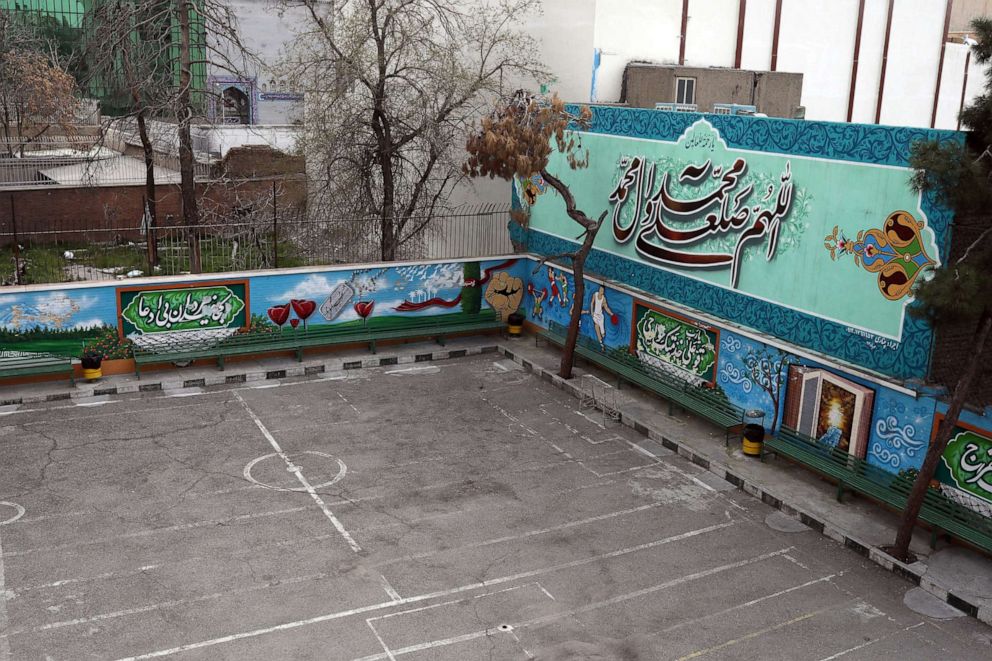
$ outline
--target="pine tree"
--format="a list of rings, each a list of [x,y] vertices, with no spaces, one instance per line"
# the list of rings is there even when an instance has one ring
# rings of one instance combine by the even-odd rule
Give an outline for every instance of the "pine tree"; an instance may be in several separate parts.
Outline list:
[[[955,211],[957,226],[978,223],[976,235],[959,254],[932,274],[932,278],[921,283],[915,291],[916,304],[909,312],[929,321],[936,329],[968,327],[971,331],[970,358],[961,371],[953,388],[948,410],[931,442],[904,509],[895,542],[890,552],[895,557],[906,562],[914,527],[931,481],[965,404],[972,399],[975,387],[992,353],[988,348],[992,325],[992,217],[988,214],[992,204],[992,69],[986,73],[986,92],[961,112],[961,122],[971,131],[964,145],[923,142],[914,145],[910,164],[916,169],[911,184],[916,191],[934,193],[938,201]],[[972,22],[972,33],[979,42],[972,48],[976,61],[984,65],[992,61],[992,18],[979,18]]]

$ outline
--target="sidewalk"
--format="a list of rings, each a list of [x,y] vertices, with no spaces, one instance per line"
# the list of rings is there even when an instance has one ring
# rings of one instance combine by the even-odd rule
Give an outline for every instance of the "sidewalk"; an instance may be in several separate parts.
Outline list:
[[[836,501],[836,488],[813,473],[779,458],[764,463],[742,455],[738,441],[725,446],[724,431],[690,415],[666,415],[668,405],[626,384],[618,390],[623,423],[768,504],[918,586],[953,607],[992,626],[992,559],[943,540],[936,550],[930,549],[928,532],[918,528],[911,548],[920,560],[910,565],[898,562],[879,548],[894,541],[898,515],[852,493],[845,496],[843,504]],[[565,381],[556,375],[560,352],[555,348],[536,346],[532,336],[511,341],[494,336],[452,339],[444,348],[430,342],[385,346],[382,352],[371,356],[366,349],[306,356],[302,364],[287,356],[228,363],[224,372],[212,366],[144,372],[139,380],[133,374],[105,377],[95,384],[65,381],[0,387],[0,418],[26,404],[65,400],[85,400],[129,393],[162,391],[167,393],[219,385],[324,375],[365,368],[399,366],[499,351],[550,384],[581,398],[580,378]],[[591,374],[615,386],[615,377],[584,365],[575,368],[575,375]]]
[[[918,527],[911,548],[919,560],[907,566],[887,554],[879,548],[893,542],[899,520],[897,514],[855,494],[846,493],[843,504],[836,501],[836,487],[812,472],[779,458],[762,462],[742,454],[739,440],[725,445],[724,431],[688,414],[669,416],[667,405],[660,400],[624,383],[617,393],[623,424],[635,429],[757,498],[918,586],[953,607],[992,626],[992,558],[942,540],[935,549],[930,549],[928,531]],[[556,375],[561,352],[556,348],[536,345],[531,336],[518,340],[501,342],[501,353],[555,386],[581,399],[580,375],[591,374],[614,386],[617,378],[584,363],[574,369],[575,378],[567,382]]]

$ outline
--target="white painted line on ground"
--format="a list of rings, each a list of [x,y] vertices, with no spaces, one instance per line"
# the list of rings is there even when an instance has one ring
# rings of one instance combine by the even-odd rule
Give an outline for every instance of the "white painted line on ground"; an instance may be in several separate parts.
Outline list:
[[[259,418],[252,410],[238,392],[234,392],[235,397],[276,452],[284,461],[328,519],[345,540],[353,551],[357,553],[361,551],[361,548],[348,532],[307,480],[299,467],[294,464]]]
[[[370,620],[366,620],[366,624],[371,630],[373,634],[383,649],[387,659],[390,661],[395,661],[395,658],[392,654],[388,646],[383,639]]]
[[[78,626],[171,608],[210,601],[239,595],[246,594],[298,583],[337,577],[341,574],[325,572],[311,575],[292,577],[263,584],[217,592],[184,599],[170,600],[133,608],[98,614],[86,617],[54,622],[30,628],[0,633],[0,641],[20,635]]]
[[[728,614],[790,593],[799,590],[821,583],[829,582],[834,578],[843,575],[842,571],[815,579],[739,604],[714,613],[709,613],[705,615],[678,623],[651,635],[658,635],[662,633],[667,633],[683,627],[693,625],[708,619],[721,617]]]
[[[338,397],[352,409],[355,413],[360,415],[359,409],[350,402],[341,392],[337,392]]]
[[[607,429],[603,424],[587,415],[583,412],[573,408],[573,412],[579,415],[598,427],[603,430]]]
[[[509,371],[507,367],[503,365],[498,361],[493,361],[493,365],[497,368],[503,372],[507,372]]]
[[[7,631],[9,627],[7,608],[8,595],[5,585],[5,575],[3,555],[2,540],[0,540],[0,631]],[[4,637],[0,637],[0,660],[5,661],[11,658],[11,652],[8,640]]]
[[[295,513],[307,510],[312,506],[308,505],[278,510],[245,514],[227,518],[204,520],[159,528],[147,529],[105,537],[59,545],[26,549],[7,553],[8,557],[16,557],[44,552],[49,552],[125,539],[130,539],[163,533],[194,529],[209,526],[214,526],[250,520],[257,518]]]
[[[643,544],[548,567],[465,585],[450,589],[347,610],[334,612],[306,619],[287,622],[278,625],[246,631],[194,643],[189,643],[170,648],[124,658],[117,661],[140,661],[144,659],[157,658],[261,636],[376,611],[381,609],[444,597],[584,565],[657,547],[730,527],[737,522],[728,522],[709,526]],[[762,555],[742,562],[746,564],[767,558]],[[790,551],[792,546],[769,555],[776,555]]]
[[[271,381],[273,382],[258,383],[260,384],[248,386],[244,388],[240,388],[237,390],[242,390],[247,389],[251,390],[266,389],[277,388],[283,385],[278,381]]]
[[[820,661],[832,661],[848,654],[852,652],[857,651],[899,634],[925,625],[927,622],[921,622],[908,626],[868,641],[819,660]]]
[[[798,623],[812,618],[835,608],[837,606],[830,606],[810,612],[804,614],[762,629],[754,631],[738,638],[732,639],[720,644],[699,650],[680,657],[676,661],[686,661],[713,653],[753,639],[763,635]]]
[[[406,374],[429,373],[436,373],[440,371],[442,366],[436,365],[431,365],[427,366],[420,366],[387,370],[383,373],[389,375],[400,374],[404,375]]]
[[[194,401],[186,404],[177,404],[172,406],[152,407],[102,413],[95,413],[84,416],[76,416],[54,419],[46,418],[42,420],[18,423],[22,426],[43,424],[49,426],[60,423],[78,420],[85,420],[90,421],[102,418],[123,415],[138,415],[151,412],[172,410],[202,406],[213,405],[213,402],[198,402]],[[52,411],[77,408],[75,404],[71,405],[37,409],[37,411],[47,413]],[[108,403],[116,403],[147,400],[117,399]],[[205,395],[224,394],[228,391],[219,391],[215,393],[202,393]],[[153,399],[168,399],[163,396]],[[21,413],[26,411],[17,411]]]
[[[792,549],[788,547],[736,562],[723,565],[687,575],[645,588],[579,607],[528,620],[510,623],[513,628],[522,628],[541,625],[561,619],[645,596],[659,591],[730,570],[743,567],[775,557]],[[431,641],[392,650],[392,655],[397,656],[450,645],[489,636],[495,633],[491,628],[440,640]],[[356,661],[381,661],[387,658],[380,654],[358,658]],[[798,621],[814,616],[810,614],[793,620]],[[786,626],[785,622],[778,626]],[[760,635],[759,631],[754,634]]]
[[[37,590],[50,589],[85,582],[130,576],[159,568],[162,564],[156,564],[152,565],[146,565],[133,570],[113,572],[109,572],[92,576],[64,579],[48,583],[20,587],[13,593],[18,594]]]
[[[388,596],[393,600],[397,600],[402,599],[400,595],[391,585],[384,575],[380,574],[381,583],[383,584],[383,587]]]
[[[23,517],[26,511],[24,507],[16,503],[8,501],[0,501],[0,506],[6,506],[14,509],[14,514],[8,518],[0,522],[0,526],[6,525],[17,521]]]
[[[550,527],[528,531],[523,533],[493,538],[455,547],[450,547],[443,549],[444,552],[461,551],[493,545],[512,541],[516,541],[553,532],[561,531],[576,527],[637,513],[665,505],[665,503],[657,502],[631,508],[607,513],[600,515],[572,521]],[[439,554],[438,550],[416,554],[409,555],[375,564],[370,567],[376,568],[401,562],[421,559]]]

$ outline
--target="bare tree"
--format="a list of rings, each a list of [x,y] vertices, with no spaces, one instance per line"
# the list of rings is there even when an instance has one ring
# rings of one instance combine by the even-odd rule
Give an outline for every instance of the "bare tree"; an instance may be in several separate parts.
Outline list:
[[[87,55],[95,81],[116,97],[124,118],[135,118],[143,150],[146,173],[146,197],[151,218],[150,230],[154,227],[156,202],[154,171],[155,152],[147,121],[172,116],[176,124],[183,219],[187,228],[191,272],[202,271],[199,239],[200,216],[194,175],[195,157],[192,142],[191,126],[196,117],[202,120],[209,91],[199,88],[196,71],[208,65],[237,74],[256,57],[241,44],[235,15],[224,0],[96,0],[88,28],[94,39]],[[149,241],[149,261],[155,264],[154,241]]]
[[[312,207],[350,217],[376,217],[381,259],[394,260],[400,247],[418,235],[445,206],[449,194],[461,176],[459,168],[463,155],[459,147],[482,109],[491,105],[515,79],[529,79],[542,74],[533,40],[512,28],[538,6],[538,0],[507,0],[452,3],[435,0],[283,0],[287,6],[303,8],[308,21],[283,63],[285,74],[306,96],[306,117],[302,145],[313,180]]]
[[[553,144],[566,158],[571,170],[588,167],[588,150],[583,152],[572,129],[588,127],[592,116],[590,109],[584,106],[576,113],[571,112],[557,96],[545,101],[519,92],[511,102],[497,106],[492,116],[483,119],[479,130],[470,136],[466,145],[469,156],[463,170],[470,177],[489,176],[509,180],[514,177],[527,178],[539,173],[547,183],[562,197],[568,216],[580,226],[580,247],[575,251],[544,257],[537,267],[552,259],[566,259],[570,261],[574,276],[574,299],[559,371],[561,378],[571,379],[584,295],[584,264],[607,212],[603,212],[596,221],[577,208],[575,198],[567,184],[547,170]]]
[[[0,16],[0,120],[6,141],[8,156],[15,156],[14,144],[18,144],[19,155],[23,156],[26,145],[36,140],[55,126],[68,135],[73,132],[78,108],[78,91],[75,80],[61,65],[55,49],[41,37],[33,33],[28,26],[17,23],[4,11]]]

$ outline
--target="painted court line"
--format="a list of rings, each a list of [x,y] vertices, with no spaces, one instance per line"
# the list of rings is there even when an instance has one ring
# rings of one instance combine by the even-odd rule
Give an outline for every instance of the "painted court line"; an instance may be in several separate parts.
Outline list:
[[[555,572],[658,547],[667,544],[728,528],[737,522],[729,522],[713,525],[647,543],[552,566],[465,585],[454,588],[347,610],[334,612],[306,619],[287,622],[277,625],[233,634],[120,659],[117,661],[136,661],[167,656],[279,632],[292,630],[311,625],[377,611],[387,608],[439,598]],[[763,555],[744,561],[748,563],[766,559]],[[775,555],[791,551],[793,546],[771,554]]]
[[[374,616],[366,619],[366,623],[372,631],[383,649],[386,656],[374,655],[380,658],[385,658],[395,661],[394,654],[373,624],[376,621],[438,608],[467,602],[466,599],[448,601],[421,607],[399,611],[379,616]],[[536,587],[552,600],[555,598],[537,582],[531,582],[473,596],[472,599],[476,600],[529,587]]]
[[[345,540],[353,551],[357,553],[362,549],[339,521],[302,473],[300,467],[294,464],[262,422],[252,410],[238,392],[234,392],[235,397],[239,402],[279,456],[283,459],[289,469],[297,478],[328,519]]]
[[[925,625],[925,622],[920,622],[900,629],[877,638],[839,652],[827,657],[822,658],[818,661],[832,661],[843,656],[870,646],[899,634],[912,630]]]
[[[312,507],[308,505],[272,511],[245,514],[227,518],[204,520],[159,528],[147,529],[100,538],[46,547],[38,547],[6,553],[7,557],[17,557],[42,552],[49,552],[125,539],[129,539],[169,532],[194,529],[209,526],[215,526],[265,517],[296,513],[304,511]]]
[[[3,555],[2,540],[0,540],[0,631],[7,631],[9,627],[8,623],[7,604],[8,596],[5,585],[5,575]],[[11,658],[11,654],[9,642],[5,637],[0,637],[0,660],[5,661]]]
[[[393,600],[399,600],[402,598],[398,592],[393,587],[389,582],[384,575],[380,574],[380,579],[384,589],[388,596]]]
[[[558,620],[638,598],[663,590],[730,570],[740,568],[778,556],[789,551],[792,547],[774,551],[736,562],[723,565],[687,575],[645,588],[623,594],[598,602],[536,618],[510,623],[515,628],[538,626]],[[490,627],[482,630],[445,639],[426,642],[392,650],[389,656],[378,654],[362,657],[355,661],[379,661],[410,653],[433,649],[489,636],[495,633]],[[793,621],[797,621],[814,616],[810,614]],[[753,635],[761,635],[761,631]],[[777,626],[784,626],[790,622]]]
[[[583,519],[568,522],[554,526],[533,530],[523,533],[493,538],[456,547],[450,547],[443,549],[444,552],[461,551],[497,544],[525,539],[532,537],[563,530],[640,512],[663,506],[665,503],[657,502],[623,510],[616,511]],[[401,562],[421,559],[437,555],[440,551],[433,551],[409,555],[375,564],[370,567],[380,567],[395,564]]]
[[[809,612],[804,614],[762,629],[757,630],[742,636],[708,648],[701,649],[678,658],[677,661],[687,661],[707,655],[753,639],[774,631],[799,623],[836,608],[836,605],[827,607]]]

